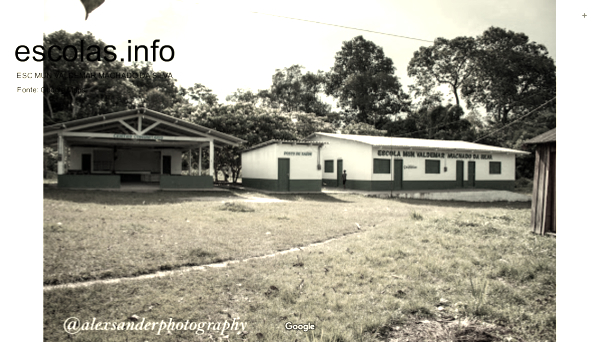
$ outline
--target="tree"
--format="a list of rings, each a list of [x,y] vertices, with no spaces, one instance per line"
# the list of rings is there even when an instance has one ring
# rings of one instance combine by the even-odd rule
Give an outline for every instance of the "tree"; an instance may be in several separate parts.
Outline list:
[[[147,61],[145,62],[134,62],[128,71],[144,77],[135,77],[128,79],[131,82],[138,88],[139,94],[139,98],[135,99],[141,102],[146,102],[147,107],[159,111],[164,110],[174,104],[183,101],[181,94],[175,83],[177,80],[172,78],[164,77],[154,77],[155,72],[152,63]],[[156,94],[157,92],[161,94],[161,100],[157,103],[158,97]],[[153,97],[151,100],[148,96]]]
[[[259,92],[259,94],[255,94],[252,90],[239,88],[232,94],[226,96],[226,101],[238,103],[245,103],[255,105],[255,106],[262,102],[260,101],[264,99],[269,100],[267,95],[268,91],[264,90]]]
[[[326,79],[324,74],[321,70],[316,74],[309,72],[302,74],[303,65],[294,65],[288,68],[278,69],[272,77],[272,85],[269,91],[260,91],[258,96],[268,98],[270,103],[286,112],[299,111],[307,113],[314,113],[319,116],[326,116],[331,110],[331,106],[320,99],[318,94],[322,92]]]
[[[384,136],[386,132],[385,130],[378,130],[372,125],[366,123],[360,122],[358,123],[352,123],[347,125],[342,128],[341,133],[344,134],[362,135],[375,136]]]
[[[326,118],[317,115],[313,113],[296,112],[292,112],[291,115],[294,130],[293,132],[296,139],[303,139],[307,137],[316,132],[333,133],[335,132],[334,128],[332,124],[326,121]]]
[[[146,93],[144,102],[147,108],[161,112],[164,112],[165,110],[173,105],[172,99],[166,95],[166,94],[155,88],[156,89],[152,89]]]
[[[421,107],[417,110],[409,112],[405,118],[390,123],[384,126],[390,136],[403,136],[413,138],[445,140],[457,140],[472,141],[475,137],[475,131],[470,121],[463,118],[463,109],[455,105],[449,105],[445,106],[439,104],[435,105]]]
[[[218,97],[213,93],[211,89],[199,83],[195,83],[193,87],[189,87],[188,89],[180,88],[180,95],[194,102],[205,105],[210,108],[211,107],[218,105]]]
[[[456,105],[460,107],[460,100],[459,91],[472,72],[473,54],[475,50],[476,42],[474,38],[470,37],[458,37],[451,40],[443,38],[437,38],[432,46],[422,47],[415,53],[408,66],[408,76],[416,78],[414,90],[417,96],[429,96],[435,87],[446,85],[450,87],[451,92],[454,96]]]
[[[391,59],[385,56],[382,48],[367,40],[360,35],[349,41],[345,41],[342,45],[342,50],[336,53],[334,65],[327,75],[327,81],[325,89],[327,95],[331,95],[338,99],[340,106],[350,112],[356,113],[355,121],[371,124],[375,124],[379,116],[398,113],[407,106],[409,96],[403,92],[399,80],[395,75],[395,68]]]
[[[477,48],[474,54],[471,76],[462,84],[461,91],[466,96],[468,109],[477,106],[485,107],[488,113],[492,115],[495,121],[504,124],[524,113],[550,100],[556,96],[556,68],[554,62],[543,45],[533,42],[523,33],[517,33],[492,26],[476,39]]]
[[[247,143],[240,147],[225,147],[219,151],[215,158],[215,168],[218,170],[231,170],[232,174],[232,181],[236,182],[242,169],[241,160],[241,152],[246,148],[273,139],[292,140],[296,138],[295,129],[292,121],[289,115],[280,115],[264,107],[258,107],[250,103],[246,103],[238,102],[238,103],[216,107],[211,115],[205,113],[197,117],[196,123],[215,130],[238,137],[247,141]]]
[[[95,77],[86,77],[106,70],[108,66],[103,60],[105,43],[97,39],[89,32],[85,35],[79,32],[71,34],[61,30],[44,36],[44,50],[48,54],[43,62],[44,76],[44,85],[47,90],[44,94],[44,122],[49,124],[88,116],[88,113],[80,113],[85,101],[86,95],[98,89],[102,80]],[[71,46],[75,49],[65,49],[63,57],[62,50],[49,48],[54,45],[62,47]],[[96,61],[82,60],[76,56],[85,55]],[[110,65],[117,69],[122,68],[122,63],[114,62]],[[112,103],[117,102],[121,105],[126,105],[123,101],[112,99]],[[84,42],[87,48],[82,49],[81,41]],[[73,75],[85,77],[71,77]]]
[[[135,63],[131,66],[126,66],[120,61],[106,61],[105,43],[97,39],[89,32],[85,35],[79,32],[72,34],[63,30],[44,35],[44,49],[47,55],[43,62],[45,87],[43,108],[44,124],[53,124],[86,117],[128,109],[145,102],[149,108],[162,111],[183,100],[179,94],[173,78],[153,77],[154,71],[150,62]],[[54,45],[64,48],[49,50]],[[135,77],[121,77],[121,75],[135,75],[139,75]],[[115,77],[109,75],[119,75]]]

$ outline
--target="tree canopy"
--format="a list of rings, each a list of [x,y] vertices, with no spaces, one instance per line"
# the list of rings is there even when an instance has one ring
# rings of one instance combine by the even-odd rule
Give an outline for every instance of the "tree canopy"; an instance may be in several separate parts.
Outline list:
[[[422,47],[415,53],[408,66],[408,75],[416,79],[414,90],[416,96],[430,96],[432,91],[439,86],[446,85],[450,87],[450,91],[454,96],[456,105],[460,107],[460,100],[459,91],[472,72],[473,54],[476,47],[476,42],[474,38],[470,37],[458,37],[451,40],[443,38],[437,38],[432,46]]]
[[[91,33],[84,34],[77,32],[72,34],[62,30],[44,36],[44,50],[50,52],[50,56],[43,61],[44,79],[44,86],[48,91],[44,91],[44,124],[52,124],[122,110],[146,103],[146,105],[159,111],[166,110],[181,101],[173,78],[159,77],[100,77],[99,74],[138,74],[153,75],[154,71],[151,62],[137,63],[127,67],[120,61],[107,62],[103,60],[105,43],[97,38]],[[65,58],[58,58],[58,49],[49,50],[51,45],[64,46],[71,46],[75,49],[64,49]],[[84,53],[87,57],[91,53],[96,58],[76,58]],[[82,46],[81,41],[86,43]]]
[[[323,90],[326,79],[324,73],[320,71],[316,73],[307,72],[302,74],[303,66],[297,64],[283,69],[277,69],[275,74],[272,77],[272,85],[270,89],[260,92],[259,96],[263,98],[267,98],[275,108],[280,108],[286,112],[299,111],[307,113],[313,113],[319,116],[326,116],[331,110],[331,106],[320,99],[319,94]]]
[[[475,106],[483,106],[495,121],[505,124],[517,116],[550,100],[556,96],[556,67],[545,46],[530,41],[527,35],[496,27],[492,27],[477,38],[477,49],[474,55],[472,69],[472,74],[462,86],[462,92],[467,99],[467,105],[470,109]]]
[[[335,63],[327,75],[326,94],[335,97],[343,109],[350,113],[355,113],[354,118],[356,122],[375,124],[379,122],[379,117],[389,114],[394,114],[398,113],[407,106],[409,96],[403,92],[399,79],[395,75],[395,68],[391,59],[385,56],[382,48],[367,40],[360,35],[351,40],[343,42],[342,48],[335,56]]]

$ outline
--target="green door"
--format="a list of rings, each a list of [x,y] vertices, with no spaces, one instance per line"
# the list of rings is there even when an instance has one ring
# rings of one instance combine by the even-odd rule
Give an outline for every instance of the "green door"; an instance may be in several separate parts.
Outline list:
[[[342,177],[343,171],[343,160],[337,160],[337,187],[342,187],[343,185]]]
[[[469,161],[468,164],[468,183],[467,183],[469,187],[475,187],[475,161]]]
[[[290,171],[290,159],[286,158],[278,158],[278,191],[290,191],[290,177],[289,179]]]
[[[403,174],[403,159],[395,159],[394,162],[394,176],[393,189],[396,190],[401,190],[402,188]]]
[[[459,160],[457,161],[456,162],[456,177],[457,187],[461,188],[464,187],[464,162]]]

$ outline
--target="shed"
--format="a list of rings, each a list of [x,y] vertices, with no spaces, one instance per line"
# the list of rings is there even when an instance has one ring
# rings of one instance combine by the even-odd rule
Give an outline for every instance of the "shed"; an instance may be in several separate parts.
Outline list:
[[[556,128],[553,129],[524,142],[525,145],[535,145],[535,167],[533,183],[532,202],[532,211],[531,222],[533,232],[542,235],[549,233],[556,233]]]

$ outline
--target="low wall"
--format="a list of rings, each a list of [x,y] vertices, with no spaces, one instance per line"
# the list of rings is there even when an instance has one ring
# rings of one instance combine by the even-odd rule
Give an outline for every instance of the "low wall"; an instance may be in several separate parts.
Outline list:
[[[440,190],[468,188],[474,188],[469,186],[467,181],[464,181],[462,188],[456,181],[403,181],[401,189],[396,185],[394,186],[394,190]],[[350,189],[366,191],[388,191],[392,189],[392,181],[374,181],[348,180],[345,188]],[[476,180],[475,184],[475,188],[482,189],[504,190],[513,191],[515,182],[511,180],[499,181],[482,181]],[[329,180],[323,180],[323,182],[328,184],[328,186],[335,187],[336,182]]]
[[[57,186],[60,188],[82,188],[93,189],[120,188],[120,175],[58,175],[58,182]]]
[[[277,191],[286,192],[285,190],[279,189],[279,185],[278,180],[268,179],[264,179],[242,178],[242,186],[250,188],[263,190],[276,192]],[[320,179],[312,180],[293,180],[289,180],[289,192],[321,192],[322,182]]]
[[[188,176],[166,175],[161,175],[160,180],[160,189],[204,189],[213,188],[213,176]]]

